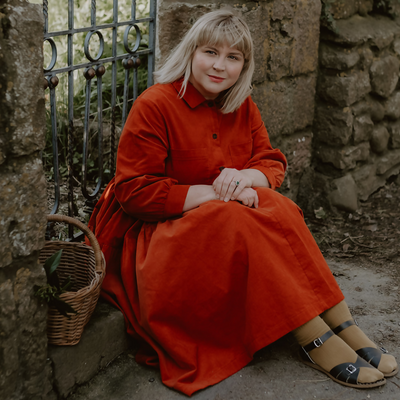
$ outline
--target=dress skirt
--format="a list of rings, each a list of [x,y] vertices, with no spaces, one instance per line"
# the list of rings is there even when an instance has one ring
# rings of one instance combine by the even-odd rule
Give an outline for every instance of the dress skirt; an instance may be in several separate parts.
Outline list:
[[[188,395],[198,390],[221,381],[239,370],[251,361],[254,353],[342,301],[344,297],[305,223],[300,208],[289,199],[270,189],[264,188],[257,189],[260,202],[257,209],[247,207],[237,202],[209,201],[179,217],[157,222],[140,221],[125,213],[114,196],[113,180],[100,200],[91,222],[91,229],[95,232],[107,260],[107,273],[103,286],[103,296],[123,311],[129,333],[143,340],[143,345],[137,356],[138,362],[159,366],[163,383]]]

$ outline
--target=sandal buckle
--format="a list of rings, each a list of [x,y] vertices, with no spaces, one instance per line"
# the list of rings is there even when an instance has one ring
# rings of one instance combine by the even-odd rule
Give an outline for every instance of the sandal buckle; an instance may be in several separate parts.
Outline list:
[[[314,340],[313,343],[315,347],[316,348],[320,348],[318,347],[322,346],[323,342],[320,338],[318,338]]]
[[[386,354],[389,352],[383,347],[378,348],[384,353]]]
[[[349,365],[346,369],[347,372],[349,372],[349,374],[353,374],[357,369],[354,365],[350,364]]]

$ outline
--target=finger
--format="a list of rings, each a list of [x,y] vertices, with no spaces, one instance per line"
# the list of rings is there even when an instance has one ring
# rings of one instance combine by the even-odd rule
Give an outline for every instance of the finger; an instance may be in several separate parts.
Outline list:
[[[244,197],[241,201],[242,204],[247,206],[248,204],[248,197]]]
[[[228,201],[230,198],[236,186],[235,185],[233,181],[233,177],[230,174],[225,177],[225,178],[221,188],[220,198],[223,200]]]
[[[213,187],[216,194],[216,197],[219,198],[221,197],[221,188],[225,178],[226,172],[222,172],[214,181],[213,183]]]
[[[259,200],[257,192],[256,192],[255,196],[255,200],[254,207],[257,208],[258,208],[259,204]]]
[[[224,199],[226,202],[230,200],[235,190],[237,189],[238,185],[238,181],[237,181],[234,179],[229,183],[226,194]]]
[[[236,185],[236,187],[231,197],[231,200],[236,200],[238,197],[242,192],[245,188],[246,187],[246,183],[243,181],[239,181],[239,185]]]
[[[225,168],[217,178],[214,182],[213,185],[216,195],[217,196],[222,200],[224,199],[227,185],[228,185],[232,178],[230,175],[232,175],[232,173],[230,173],[230,169],[226,168]],[[225,183],[225,187],[224,189],[224,185]]]

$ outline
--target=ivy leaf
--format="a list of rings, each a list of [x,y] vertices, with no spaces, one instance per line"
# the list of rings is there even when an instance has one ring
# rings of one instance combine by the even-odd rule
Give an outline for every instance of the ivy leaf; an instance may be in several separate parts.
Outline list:
[[[72,317],[68,314],[74,313],[72,314],[77,314],[77,311],[74,310],[73,307],[61,299],[57,297],[54,297],[50,303],[49,301],[49,305],[55,307],[60,313],[60,314],[69,318]]]
[[[60,287],[58,276],[55,272],[60,263],[61,258],[62,254],[62,250],[59,250],[59,251],[55,253],[45,261],[44,266],[46,273],[48,283],[58,288]]]

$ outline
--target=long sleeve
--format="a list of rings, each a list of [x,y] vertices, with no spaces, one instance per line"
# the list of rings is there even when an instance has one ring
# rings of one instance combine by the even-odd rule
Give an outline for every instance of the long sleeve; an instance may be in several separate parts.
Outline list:
[[[140,97],[135,103],[130,113],[121,137],[118,150],[115,194],[122,207],[127,214],[146,221],[156,221],[180,215],[186,198],[189,185],[178,185],[178,181],[165,176],[165,161],[168,156],[169,146],[165,121],[157,105],[152,101]]]
[[[270,142],[267,131],[261,117],[259,110],[252,100],[250,98],[250,105],[252,120],[252,139],[253,143],[252,154],[251,158],[242,169],[251,169],[251,168],[259,170],[266,176],[272,189],[279,187],[283,181],[287,163],[285,156],[277,149],[273,149]]]

